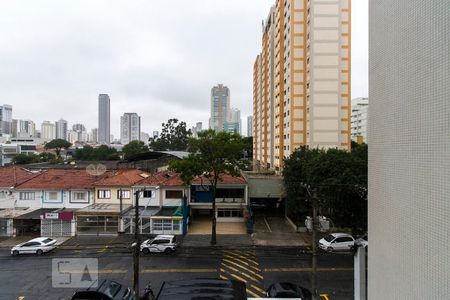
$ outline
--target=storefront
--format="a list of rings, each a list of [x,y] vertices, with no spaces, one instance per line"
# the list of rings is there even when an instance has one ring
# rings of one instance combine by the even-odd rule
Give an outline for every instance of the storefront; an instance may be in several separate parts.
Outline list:
[[[75,223],[74,212],[72,211],[57,210],[52,212],[48,212],[42,215],[41,216],[41,236],[61,237],[74,236],[76,228]]]
[[[119,219],[121,211],[126,211],[131,206],[127,205],[122,206],[114,204],[93,204],[76,212],[76,221],[77,235],[117,235],[120,228],[120,223]]]
[[[140,208],[139,222],[140,234],[170,234],[179,235],[183,234],[183,220],[182,207],[174,207],[152,208]],[[125,233],[129,234],[133,234],[135,229],[134,216],[135,216],[134,209],[132,209],[123,216],[123,228]]]

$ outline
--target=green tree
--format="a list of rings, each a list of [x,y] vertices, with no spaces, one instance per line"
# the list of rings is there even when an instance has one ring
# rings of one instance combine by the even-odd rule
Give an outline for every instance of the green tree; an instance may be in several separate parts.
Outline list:
[[[145,142],[134,140],[136,141],[131,141],[131,142],[124,146],[122,150],[124,154],[126,159],[127,159],[135,155],[149,151],[148,147],[143,143]]]
[[[116,149],[105,145],[101,145],[98,147],[93,149],[91,157],[89,160],[96,160],[94,161],[103,160],[119,160],[119,157]]]
[[[188,186],[194,178],[199,177],[204,178],[211,187],[213,196],[212,205],[213,212],[212,217],[212,226],[211,245],[216,245],[216,190],[218,182],[222,180],[221,176],[226,173],[232,176],[240,176],[240,169],[244,164],[242,159],[243,145],[243,141],[241,136],[237,134],[224,132],[216,132],[213,130],[199,132],[197,139],[193,138],[189,138],[189,156],[181,160],[175,160],[170,163],[170,169],[179,173],[184,183]]]
[[[162,130],[160,136],[155,138],[150,138],[149,143],[150,148],[156,151],[165,151],[169,150],[176,151],[187,151],[189,138],[192,135],[191,130],[186,129],[186,122],[180,122],[175,118],[171,118],[167,122],[162,124]]]
[[[53,162],[57,160],[57,158],[55,154],[47,152],[43,152],[39,154],[39,160],[42,162]]]
[[[21,165],[28,164],[32,163],[39,162],[39,156],[35,154],[30,154],[22,153],[15,155],[12,159],[12,163],[14,164]]]
[[[74,154],[74,159],[79,160],[87,161],[92,160],[93,152],[94,152],[94,148],[88,145],[86,145],[82,147],[84,148],[77,148]]]
[[[350,227],[357,232],[367,230],[367,145],[354,145],[351,152],[335,149],[323,150],[302,148],[294,151],[290,157],[285,160],[285,166],[283,173],[289,211],[292,217],[300,221],[308,211],[310,204],[306,202],[305,193],[302,184],[308,184],[313,188],[319,201],[321,213],[329,215],[337,226]]]
[[[67,149],[73,145],[69,142],[65,140],[61,139],[55,139],[45,144],[44,149],[49,150],[49,149],[53,149],[55,151],[57,158],[60,158],[60,153],[62,149]]]

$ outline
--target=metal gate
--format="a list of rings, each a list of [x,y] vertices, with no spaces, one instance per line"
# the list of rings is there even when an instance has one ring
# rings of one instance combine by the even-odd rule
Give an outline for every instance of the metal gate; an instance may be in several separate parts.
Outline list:
[[[45,219],[41,220],[41,235],[44,236],[59,237],[68,236],[72,236],[72,221],[62,220],[58,220]]]
[[[7,236],[8,234],[8,226],[9,221],[7,220],[0,220],[0,236]]]

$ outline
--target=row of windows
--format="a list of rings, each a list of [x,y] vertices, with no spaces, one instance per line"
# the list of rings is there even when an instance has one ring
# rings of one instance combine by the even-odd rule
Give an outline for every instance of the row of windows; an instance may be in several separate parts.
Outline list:
[[[19,195],[19,199],[22,200],[35,200],[35,192],[20,192]],[[87,198],[87,192],[73,192],[72,194],[72,198],[79,201],[82,200],[86,200]],[[47,192],[46,196],[47,200],[58,200],[60,192],[56,191],[49,191],[51,192]]]
[[[165,193],[165,198],[168,199],[181,199],[183,196],[183,191],[181,190],[166,190]],[[109,190],[98,190],[97,193],[97,197],[100,199],[110,199],[111,197],[111,191]],[[118,190],[117,193],[117,198],[123,197],[121,198],[123,199],[130,199],[131,195],[131,194],[130,190]],[[146,198],[153,198],[156,196],[155,191],[149,190],[145,190],[143,193],[143,197]]]

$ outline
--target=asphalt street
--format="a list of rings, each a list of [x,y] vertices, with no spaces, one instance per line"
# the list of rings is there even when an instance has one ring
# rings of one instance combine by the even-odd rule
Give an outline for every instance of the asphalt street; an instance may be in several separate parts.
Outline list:
[[[236,279],[246,282],[248,297],[260,297],[264,295],[264,290],[272,283],[285,281],[294,282],[310,288],[311,254],[307,253],[296,248],[273,248],[265,247],[230,249],[194,248],[180,248],[176,253],[169,255],[160,254],[140,255],[140,291],[150,282],[156,294],[164,281],[199,278],[213,278]],[[98,258],[98,279],[111,279],[131,287],[132,283],[132,254],[127,248],[111,248],[107,246],[97,248],[59,249],[41,256],[29,255],[22,255],[18,257],[12,257],[6,249],[0,250],[0,299],[70,299],[76,288],[52,288],[52,259],[70,260],[72,258]],[[318,290],[324,299],[353,299],[353,256],[349,254],[332,254],[321,252],[318,257]]]

